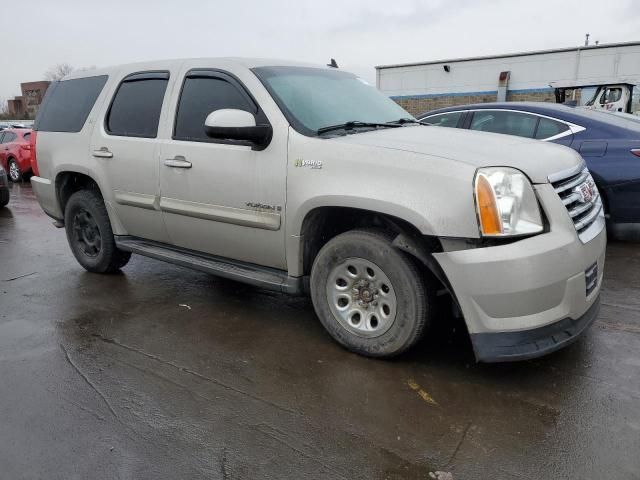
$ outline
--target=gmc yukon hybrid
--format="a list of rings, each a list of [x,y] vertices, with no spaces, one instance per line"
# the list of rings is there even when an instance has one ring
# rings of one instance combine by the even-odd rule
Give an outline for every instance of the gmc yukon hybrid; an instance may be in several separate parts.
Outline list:
[[[435,319],[436,295],[449,292],[453,309],[464,317],[478,361],[501,361],[531,358],[557,349],[578,337],[597,317],[606,243],[602,202],[580,155],[566,147],[500,135],[424,126],[362,79],[334,68],[278,61],[238,59],[197,59],[146,63],[77,73],[51,85],[39,113],[31,139],[34,155],[32,184],[42,208],[65,230],[72,252],[85,270],[107,274],[125,266],[133,252],[286,293],[310,293],[318,318],[334,339],[348,349],[368,356],[385,357],[399,354],[415,344]]]

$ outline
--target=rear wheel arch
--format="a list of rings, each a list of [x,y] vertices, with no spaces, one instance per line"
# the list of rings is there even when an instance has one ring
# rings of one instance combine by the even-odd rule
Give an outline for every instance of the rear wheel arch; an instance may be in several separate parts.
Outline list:
[[[76,192],[82,190],[92,190],[98,193],[103,199],[104,197],[97,182],[90,176],[81,172],[71,171],[64,171],[57,174],[55,180],[55,187],[56,197],[61,211],[63,215],[69,198]]]

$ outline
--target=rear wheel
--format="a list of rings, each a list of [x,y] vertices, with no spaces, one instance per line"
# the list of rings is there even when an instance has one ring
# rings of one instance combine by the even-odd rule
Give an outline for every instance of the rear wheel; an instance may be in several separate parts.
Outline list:
[[[15,159],[12,158],[8,160],[8,176],[11,181],[15,182],[19,182],[22,178],[22,173],[18,164]]]
[[[117,248],[105,205],[100,195],[92,190],[81,190],[70,197],[65,209],[65,228],[69,244],[74,255],[80,264],[88,271],[98,273],[110,273],[118,270],[129,262],[131,253],[122,251]]]
[[[9,190],[5,187],[6,188],[0,188],[0,208],[2,208],[6,206],[9,202],[10,198]]]
[[[311,292],[315,310],[324,326],[335,340],[350,350],[367,356],[388,357],[400,354],[415,344],[421,337],[433,314],[435,288],[423,276],[411,258],[391,245],[394,236],[382,230],[366,229],[347,232],[334,238],[323,247],[315,259],[311,275]]]

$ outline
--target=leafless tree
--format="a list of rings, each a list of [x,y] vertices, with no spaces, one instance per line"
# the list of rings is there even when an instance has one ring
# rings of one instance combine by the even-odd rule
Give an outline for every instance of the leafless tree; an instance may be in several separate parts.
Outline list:
[[[9,119],[11,115],[10,114],[8,107],[8,103],[5,98],[0,98],[0,120],[4,120]]]
[[[66,63],[61,63],[56,65],[49,68],[45,73],[45,79],[49,81],[56,81],[61,79],[65,76],[75,71],[74,67]]]

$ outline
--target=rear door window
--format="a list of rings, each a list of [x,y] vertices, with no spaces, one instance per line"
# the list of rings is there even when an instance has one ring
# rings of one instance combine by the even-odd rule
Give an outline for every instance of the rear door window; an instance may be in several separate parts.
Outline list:
[[[473,130],[497,133],[533,138],[535,133],[538,120],[538,116],[518,112],[495,110],[480,110],[474,112],[470,128]]]
[[[60,81],[51,84],[48,89],[35,121],[34,129],[39,131],[60,132],[77,132],[81,131],[89,114],[106,83],[108,75],[97,76]]]
[[[120,85],[114,97],[105,121],[105,129],[111,135],[132,137],[155,138],[157,134],[163,102],[169,78],[168,72],[149,72],[133,74],[125,78]]]
[[[556,136],[569,130],[569,126],[564,123],[550,119],[544,118],[540,118],[538,126],[535,137],[537,139],[545,139]]]
[[[437,126],[450,127],[459,127],[462,119],[465,113],[464,111],[458,111],[456,112],[449,112],[445,113],[437,114],[423,118],[422,121],[431,125]]]
[[[237,109],[249,112],[253,114],[257,114],[257,107],[245,92],[240,88],[226,79],[226,75],[209,74],[208,73],[188,75],[185,79],[180,98],[177,111],[173,138],[177,140],[208,142],[221,142],[210,138],[206,135],[204,126],[207,116],[214,111],[221,109]]]

